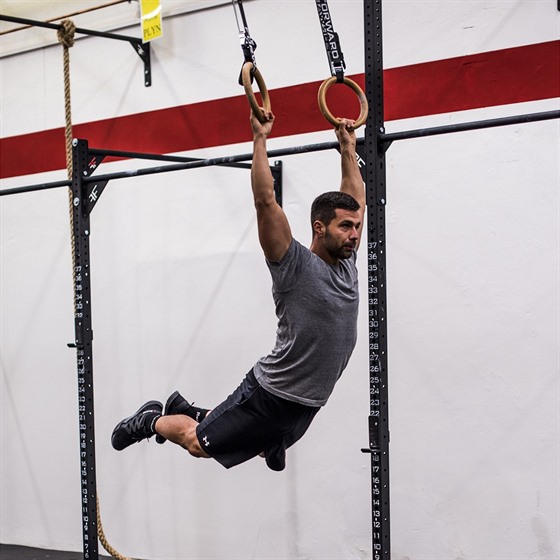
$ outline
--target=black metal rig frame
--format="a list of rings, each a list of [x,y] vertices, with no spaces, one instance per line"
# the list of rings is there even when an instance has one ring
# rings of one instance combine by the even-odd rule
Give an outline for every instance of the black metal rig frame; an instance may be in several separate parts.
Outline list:
[[[358,159],[366,186],[367,218],[369,374],[370,388],[369,445],[361,451],[371,454],[372,560],[391,560],[390,529],[388,390],[387,311],[385,208],[387,201],[386,190],[385,153],[393,141],[560,118],[560,111],[551,111],[386,134],[384,126],[382,24],[382,0],[364,0],[364,42],[366,70],[366,93],[370,110],[365,131],[365,138],[358,138]],[[75,317],[75,344],[77,356],[83,543],[84,560],[98,560],[96,504],[97,497],[95,459],[92,328],[91,307],[91,269],[89,256],[90,214],[109,180],[218,165],[248,168],[248,164],[240,163],[252,160],[252,153],[209,159],[198,159],[97,149],[89,149],[86,140],[73,140],[73,175],[71,180],[25,186],[0,190],[0,196],[66,186],[72,188],[73,208],[73,231],[75,242],[74,283]],[[106,155],[177,162],[172,164],[119,172],[91,177]],[[334,149],[338,147],[337,141],[267,151],[270,158]],[[276,161],[272,169],[277,197],[281,201],[282,162]]]
[[[366,77],[365,82],[369,111],[366,127],[364,152],[366,165],[368,300],[368,330],[370,404],[369,427],[369,448],[362,450],[371,453],[372,560],[391,560],[390,532],[389,440],[388,383],[387,320],[386,258],[385,210],[386,198],[385,150],[380,146],[379,134],[384,133],[383,50],[382,21],[382,0],[366,1],[364,3],[364,30]]]

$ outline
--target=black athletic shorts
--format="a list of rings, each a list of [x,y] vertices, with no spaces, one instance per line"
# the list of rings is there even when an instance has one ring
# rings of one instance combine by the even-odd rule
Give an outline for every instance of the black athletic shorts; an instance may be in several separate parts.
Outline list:
[[[263,453],[269,468],[276,471],[285,469],[285,451],[302,437],[307,430],[320,407],[311,407],[283,399],[268,392],[260,386],[251,370],[237,389],[222,403],[212,410],[197,427],[197,436],[202,449],[226,468],[235,466]]]

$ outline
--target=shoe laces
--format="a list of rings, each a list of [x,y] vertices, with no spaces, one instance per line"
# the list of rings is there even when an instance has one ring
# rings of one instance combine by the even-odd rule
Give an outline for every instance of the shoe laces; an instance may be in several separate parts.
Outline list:
[[[143,412],[139,415],[134,417],[128,422],[123,426],[126,432],[130,435],[134,435],[134,432],[144,432],[148,433],[149,431],[148,427],[146,426],[147,414],[157,412],[154,410],[148,410]]]

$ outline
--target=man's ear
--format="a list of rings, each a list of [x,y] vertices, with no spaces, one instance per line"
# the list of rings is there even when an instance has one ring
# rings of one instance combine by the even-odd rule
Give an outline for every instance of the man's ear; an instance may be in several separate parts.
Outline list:
[[[326,229],[324,223],[319,220],[315,220],[313,223],[313,230],[314,234],[320,237],[324,235]]]

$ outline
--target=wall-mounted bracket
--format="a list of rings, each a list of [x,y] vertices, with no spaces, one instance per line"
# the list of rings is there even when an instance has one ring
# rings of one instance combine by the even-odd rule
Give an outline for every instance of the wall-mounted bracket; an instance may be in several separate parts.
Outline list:
[[[356,159],[359,167],[363,182],[366,183],[367,179],[366,155],[365,152],[364,143],[358,142],[356,146]],[[338,148],[339,153],[341,148]]]
[[[144,85],[147,87],[151,85],[151,80],[150,43],[143,43],[141,39],[135,37],[111,33],[85,29],[76,27],[74,32],[76,33],[124,41],[129,42],[140,57],[144,63]],[[60,29],[62,25],[39,21],[0,14],[0,20],[12,22],[34,27],[41,27],[56,30]]]
[[[82,181],[80,190],[81,194],[79,198],[75,197],[73,202],[76,206],[81,204],[82,210],[83,217],[89,217],[95,205],[99,199],[109,180],[102,180],[97,182],[87,182]],[[73,139],[73,149],[82,151],[83,162],[79,171],[82,179],[92,175],[105,158],[104,154],[95,153],[90,152],[87,141],[83,140]]]
[[[151,68],[150,43],[144,43],[139,39],[131,39],[130,43],[135,51],[144,63],[144,85],[147,87],[151,86]]]
[[[378,151],[379,155],[385,155],[385,154],[391,145],[393,141],[391,140],[385,140],[383,137],[385,133],[385,131],[384,127],[381,127],[378,134],[377,141]]]

